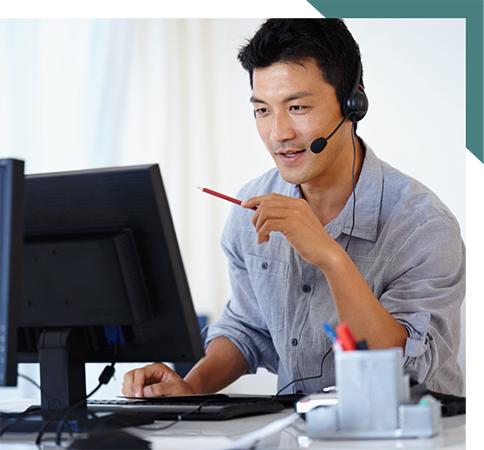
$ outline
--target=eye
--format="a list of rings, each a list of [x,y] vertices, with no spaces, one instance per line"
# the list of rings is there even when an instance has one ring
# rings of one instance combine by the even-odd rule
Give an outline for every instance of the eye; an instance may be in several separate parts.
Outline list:
[[[299,105],[292,105],[290,108],[291,111],[298,112],[304,112],[307,108],[307,106]]]
[[[258,108],[254,110],[254,114],[257,116],[258,115],[262,115],[267,114],[268,111],[267,108]]]

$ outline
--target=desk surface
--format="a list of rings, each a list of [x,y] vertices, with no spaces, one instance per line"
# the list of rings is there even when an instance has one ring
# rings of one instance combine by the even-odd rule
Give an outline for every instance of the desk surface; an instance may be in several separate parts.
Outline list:
[[[161,449],[180,450],[222,450],[233,446],[233,442],[243,436],[291,414],[293,410],[285,410],[284,412],[217,422],[187,421],[182,421],[167,429],[162,428],[171,422],[165,421],[159,421],[143,429],[129,429],[132,433],[151,441],[153,450]],[[256,448],[260,450],[318,449],[323,448],[327,450],[336,449],[443,449],[462,450],[466,448],[466,417],[462,415],[443,419],[443,432],[431,438],[419,439],[363,440],[312,440],[307,437],[305,422],[300,418],[290,425],[279,431],[261,440]],[[21,435],[12,433],[6,435],[0,439],[0,448],[19,450],[37,449],[35,442],[35,435]],[[55,448],[52,435],[47,434],[44,443],[44,448]],[[63,449],[69,444],[65,440]]]

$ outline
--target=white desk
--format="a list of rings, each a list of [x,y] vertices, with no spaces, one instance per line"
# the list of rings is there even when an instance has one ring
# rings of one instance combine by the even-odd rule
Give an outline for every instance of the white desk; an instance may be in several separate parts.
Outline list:
[[[132,433],[151,441],[153,450],[209,450],[225,449],[231,442],[274,421],[285,417],[291,414],[291,409],[284,412],[219,422],[182,421],[167,429],[161,429],[171,422],[165,421],[159,421],[145,429],[131,429]],[[443,419],[444,431],[433,438],[419,439],[362,440],[310,440],[305,433],[305,423],[301,418],[284,429],[260,441],[256,448],[260,450],[319,449],[380,449],[392,450],[409,449],[441,449],[464,450],[466,446],[466,419],[465,415]],[[0,449],[23,450],[38,449],[34,443],[36,435],[21,435],[12,433],[0,438]],[[47,434],[44,443],[44,449],[56,448],[51,434]],[[68,446],[66,441],[63,446]]]

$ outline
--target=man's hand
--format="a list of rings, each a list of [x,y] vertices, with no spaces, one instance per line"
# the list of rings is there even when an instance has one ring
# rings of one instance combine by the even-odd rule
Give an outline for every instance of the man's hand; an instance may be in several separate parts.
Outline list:
[[[168,395],[189,395],[195,393],[192,387],[166,365],[162,363],[157,363],[127,372],[124,377],[122,392],[125,397],[148,397]]]
[[[303,258],[310,263],[318,266],[324,270],[324,266],[329,262],[331,252],[341,253],[341,248],[328,234],[318,218],[311,209],[306,200],[289,197],[277,194],[267,194],[258,197],[254,197],[242,202],[242,206],[246,208],[258,207],[253,217],[252,222],[258,235],[257,244],[268,242],[271,231],[278,231],[282,233],[291,245],[299,254]]]
[[[161,363],[157,363],[127,372],[125,375],[122,390],[123,395],[127,397],[145,397],[171,395],[188,395],[210,393],[216,392],[226,387],[248,371],[247,361],[237,346],[225,337],[221,336],[213,339],[209,344],[206,350],[206,355],[198,361],[184,379],[183,379],[167,366]]]

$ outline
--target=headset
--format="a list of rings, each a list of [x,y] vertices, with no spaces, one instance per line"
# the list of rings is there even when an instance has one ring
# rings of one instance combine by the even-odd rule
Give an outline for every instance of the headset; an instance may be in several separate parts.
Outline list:
[[[343,105],[343,114],[347,116],[351,115],[352,120],[355,122],[359,121],[364,118],[368,110],[369,104],[368,98],[363,90],[360,86],[360,80],[362,68],[361,62],[359,58],[357,60],[357,75],[353,86],[346,100]]]
[[[327,144],[327,142],[339,129],[344,122],[349,118],[353,121],[353,124],[361,120],[367,113],[369,105],[368,99],[365,93],[359,84],[361,75],[362,68],[360,59],[357,57],[357,75],[353,86],[342,106],[343,113],[344,117],[338,125],[328,137],[321,137],[312,142],[310,148],[313,153],[317,154],[323,151]]]

